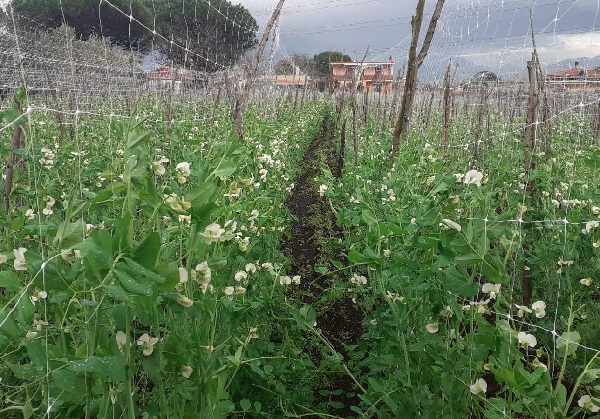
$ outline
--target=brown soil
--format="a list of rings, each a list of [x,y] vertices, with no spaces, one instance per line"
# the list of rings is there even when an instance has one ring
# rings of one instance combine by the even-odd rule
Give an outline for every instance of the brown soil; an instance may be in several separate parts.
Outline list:
[[[342,357],[346,365],[351,370],[347,346],[356,344],[364,331],[362,324],[364,314],[349,297],[322,298],[324,292],[333,285],[336,278],[331,275],[322,275],[314,271],[316,266],[326,266],[332,270],[336,269],[327,260],[344,261],[344,256],[339,252],[332,251],[329,246],[324,246],[323,242],[341,237],[341,231],[335,224],[335,218],[325,198],[319,196],[318,185],[312,180],[320,174],[321,161],[327,163],[333,173],[339,176],[336,156],[335,131],[331,117],[327,115],[323,121],[320,134],[315,138],[303,156],[303,165],[295,182],[295,187],[285,204],[296,218],[291,224],[290,236],[282,244],[282,250],[292,261],[291,271],[302,276],[302,281],[299,292],[301,301],[314,307],[317,313],[317,327]],[[357,389],[352,379],[345,372],[329,372],[315,393],[320,403],[328,405],[328,411],[341,417],[353,417],[354,413],[349,407],[360,404],[360,399],[356,397]],[[311,351],[311,356],[315,365],[319,365],[323,359],[323,353],[331,355],[326,347],[321,352]],[[330,394],[323,396],[324,392],[318,390],[327,390]],[[342,403],[343,407],[334,408],[338,403]],[[337,402],[331,406],[330,401]]]

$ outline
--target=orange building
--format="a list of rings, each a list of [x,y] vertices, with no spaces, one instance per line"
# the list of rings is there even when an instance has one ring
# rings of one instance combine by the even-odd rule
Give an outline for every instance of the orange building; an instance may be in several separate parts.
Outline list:
[[[394,61],[391,55],[387,62],[330,62],[331,87],[335,91],[350,90],[357,79],[357,90],[364,92],[373,92],[390,93],[393,87],[394,71]]]

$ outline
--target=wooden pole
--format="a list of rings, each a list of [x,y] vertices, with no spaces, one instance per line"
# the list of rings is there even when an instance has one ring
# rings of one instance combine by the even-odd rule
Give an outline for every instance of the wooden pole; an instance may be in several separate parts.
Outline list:
[[[404,94],[402,99],[400,113],[397,121],[392,139],[392,151],[391,160],[393,165],[398,150],[400,138],[404,138],[408,142],[409,125],[416,90],[418,70],[426,57],[434,35],[437,23],[441,14],[445,0],[437,0],[435,8],[430,20],[428,29],[421,48],[417,56],[417,49],[423,18],[425,0],[419,0],[417,5],[416,12],[411,21],[412,31],[412,36],[411,45],[409,51],[409,58],[405,83]]]

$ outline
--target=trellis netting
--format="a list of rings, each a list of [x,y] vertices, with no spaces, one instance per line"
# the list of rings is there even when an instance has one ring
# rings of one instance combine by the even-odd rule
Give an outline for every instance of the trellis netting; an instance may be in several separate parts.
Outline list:
[[[593,417],[600,409],[600,153],[600,40],[597,33],[600,4],[595,0],[446,0],[439,21],[429,22],[436,2],[426,0],[417,53],[429,27],[435,30],[431,46],[418,74],[407,134],[393,158],[391,144],[404,96],[417,1],[337,0],[317,2],[285,1],[279,15],[276,1],[174,0],[0,1],[0,151],[3,198],[0,243],[0,417],[404,417],[440,415],[451,417]],[[236,112],[242,109],[243,129],[236,125]]]

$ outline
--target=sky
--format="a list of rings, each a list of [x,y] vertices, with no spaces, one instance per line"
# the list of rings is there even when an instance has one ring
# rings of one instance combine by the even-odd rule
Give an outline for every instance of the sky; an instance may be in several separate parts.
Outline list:
[[[430,53],[421,70],[439,78],[451,57],[465,73],[488,70],[505,75],[525,72],[527,59],[531,59],[532,47],[529,16],[532,12],[537,49],[543,66],[559,69],[570,63],[574,64],[575,59],[600,57],[600,0],[446,0]],[[416,8],[416,0],[286,0],[279,23],[277,43],[280,56],[299,53],[312,55],[325,50],[343,51],[356,60],[361,60],[369,46],[368,61],[386,60],[391,54],[398,68],[407,60],[411,29],[410,22]],[[236,0],[251,12],[263,29],[278,0]],[[600,65],[600,59],[590,61],[582,60],[581,66]],[[436,0],[426,0],[426,12],[431,12]]]
[[[468,77],[479,71],[493,71],[505,78],[513,75],[520,76],[526,74],[526,61],[531,59],[532,43],[530,28],[530,9],[532,13],[537,48],[544,71],[549,72],[568,68],[578,59],[583,67],[600,66],[600,0],[446,0],[433,43],[428,56],[420,71],[420,77],[440,80],[451,58],[459,76]],[[313,55],[323,51],[341,51],[360,61],[368,48],[367,61],[385,61],[392,55],[399,70],[407,60],[411,29],[411,18],[415,11],[417,0],[286,0],[276,32],[274,58],[278,59],[295,53]],[[263,30],[279,0],[229,0],[235,4],[241,4],[249,10]],[[426,0],[426,14],[432,11],[436,0]],[[208,0],[185,0],[188,5]],[[0,8],[9,1],[0,0]],[[429,14],[422,26],[427,27]]]

